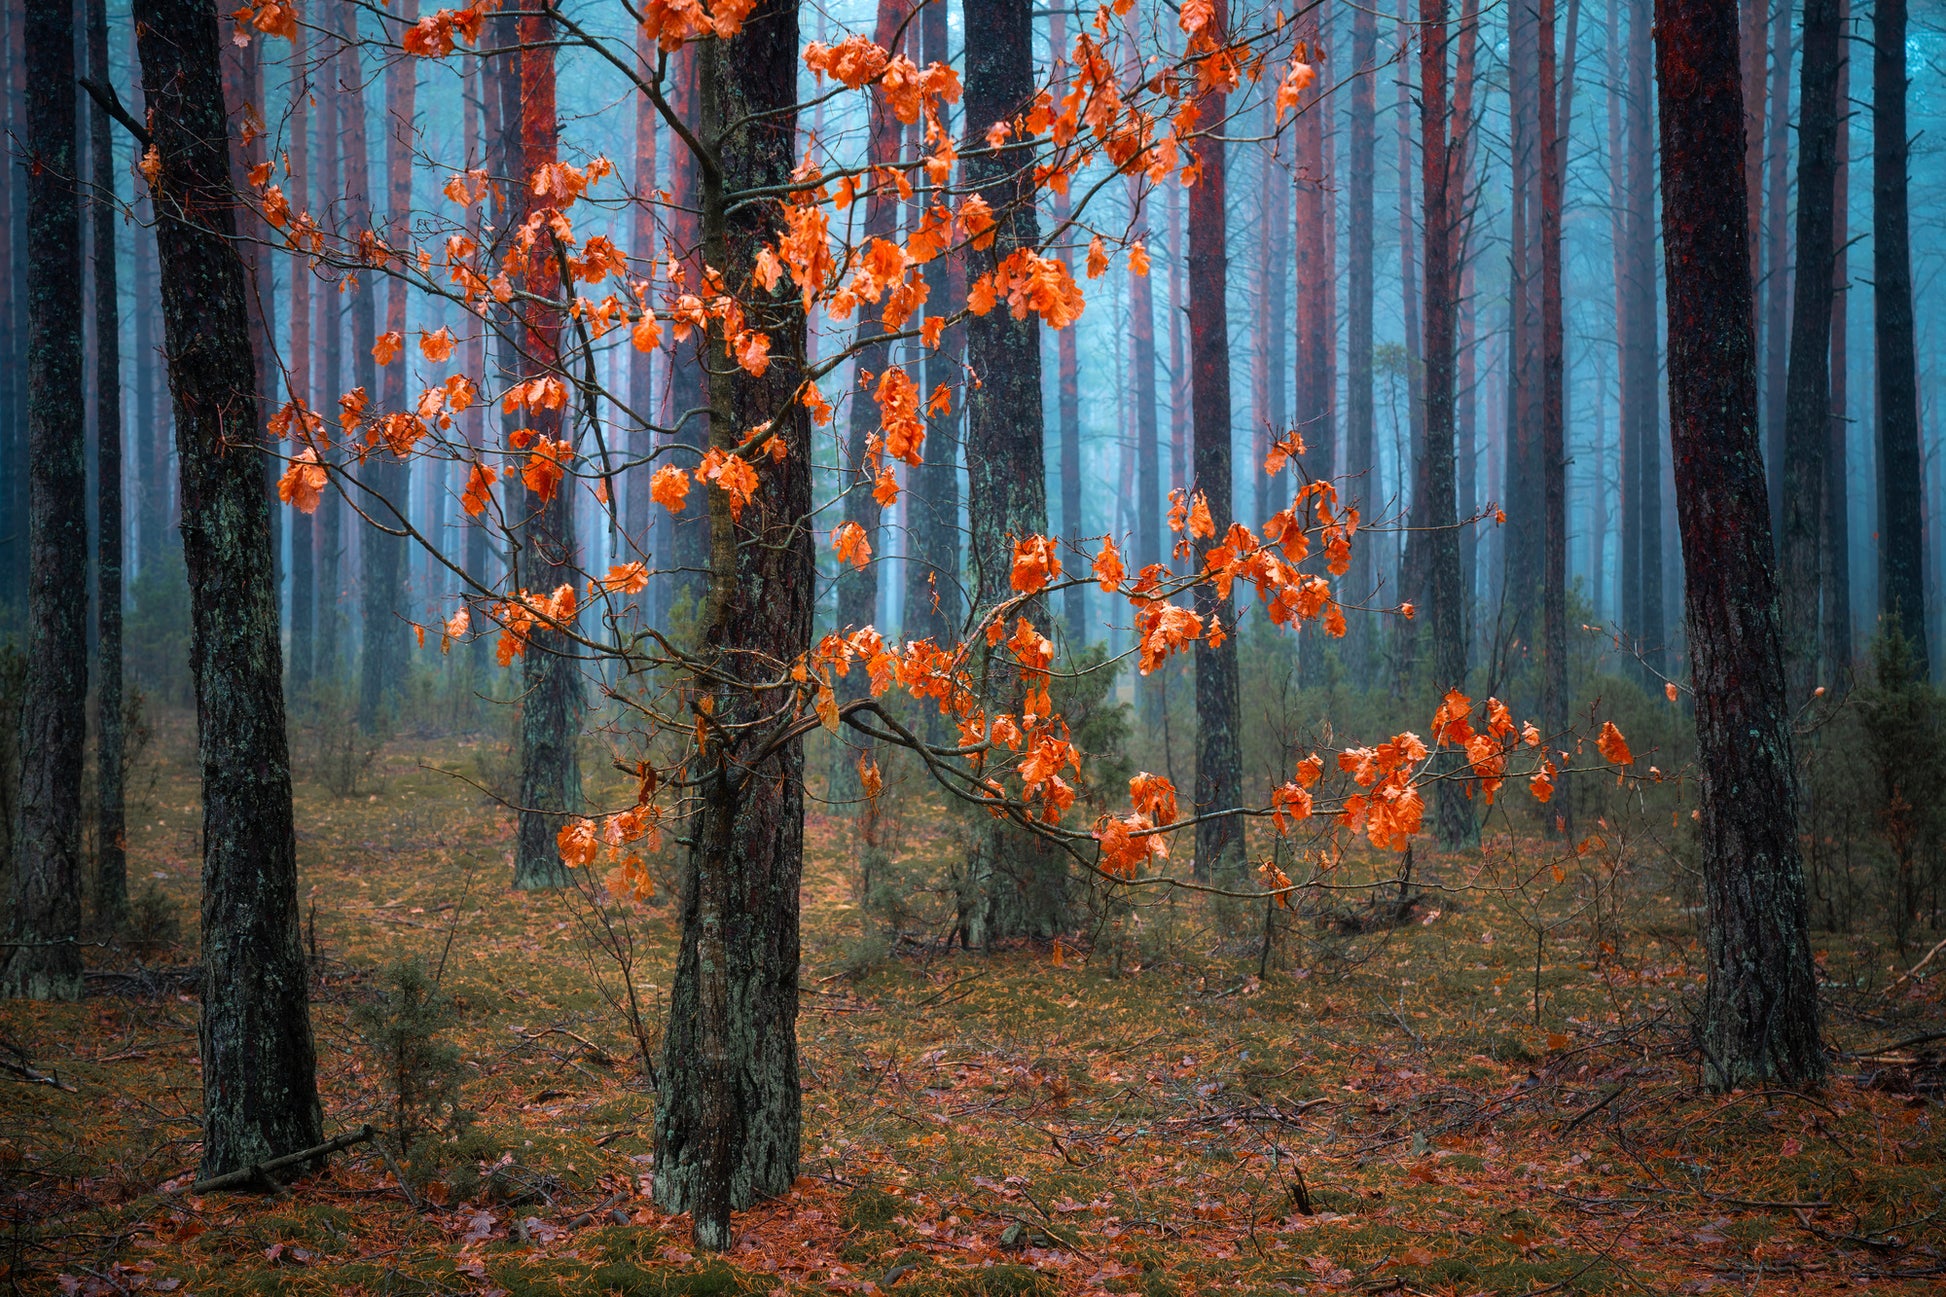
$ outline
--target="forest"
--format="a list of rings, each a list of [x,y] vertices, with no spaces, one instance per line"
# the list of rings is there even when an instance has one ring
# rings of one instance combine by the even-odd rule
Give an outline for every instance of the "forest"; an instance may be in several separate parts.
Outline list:
[[[0,1271],[12,1292],[73,1294],[926,1295],[1937,1293],[1946,1282],[1946,661],[1946,374],[1935,361],[1946,258],[1946,11],[1901,0],[1107,0],[473,0],[0,0]]]

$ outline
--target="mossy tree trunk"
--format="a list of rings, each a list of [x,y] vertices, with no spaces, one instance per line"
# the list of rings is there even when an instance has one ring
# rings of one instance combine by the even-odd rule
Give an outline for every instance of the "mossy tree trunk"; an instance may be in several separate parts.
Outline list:
[[[703,745],[689,767],[700,784],[680,902],[682,936],[667,1025],[656,1127],[655,1200],[666,1210],[691,1212],[697,1245],[718,1251],[732,1244],[731,1212],[788,1191],[798,1172],[801,1121],[796,1032],[804,807],[802,738],[779,735],[794,711],[789,666],[810,648],[816,583],[811,532],[811,443],[809,417],[793,397],[804,378],[805,316],[796,291],[785,281],[772,294],[745,302],[747,325],[771,338],[770,364],[760,377],[724,361],[723,322],[714,319],[699,355],[710,364],[710,444],[728,454],[748,429],[768,423],[788,452],[781,461],[753,455],[760,486],[734,518],[724,490],[708,489],[711,567],[698,650],[714,659],[724,681],[777,680],[771,688],[729,683],[692,696]],[[798,28],[796,0],[762,0],[734,38],[700,43],[701,137],[710,153],[699,169],[704,255],[730,285],[751,283],[757,252],[784,232],[784,211],[776,199],[737,202],[748,191],[787,185],[795,161]]]
[[[998,308],[968,320],[967,361],[981,381],[967,396],[966,452],[973,607],[984,610],[1011,595],[1012,558],[1016,539],[1047,530],[1040,318],[1015,319],[1012,312]],[[986,197],[998,221],[989,250],[969,252],[968,278],[987,272],[1016,249],[1038,245],[1038,225],[1031,192],[1032,159],[1026,148],[987,149],[984,139],[987,126],[1022,113],[1034,95],[1032,9],[1024,0],[966,0],[964,21],[983,37],[969,46],[965,79],[963,182]],[[961,935],[966,945],[985,948],[1002,939],[1053,936],[1067,922],[1067,878],[1064,860],[1028,833],[983,816],[971,828],[960,887]],[[983,651],[977,665],[990,711],[1016,711],[1024,687],[1012,658],[1004,651]],[[1038,601],[1023,612],[1038,623],[1046,619]]]
[[[236,198],[228,178],[215,22],[197,0],[136,0],[135,21],[154,143],[162,164],[155,193],[165,341],[175,407],[184,550],[189,580],[203,812],[202,1003],[203,1175],[221,1174],[322,1143],[305,964],[299,933],[294,835],[269,513],[257,440],[261,433],[242,265],[234,239]]]

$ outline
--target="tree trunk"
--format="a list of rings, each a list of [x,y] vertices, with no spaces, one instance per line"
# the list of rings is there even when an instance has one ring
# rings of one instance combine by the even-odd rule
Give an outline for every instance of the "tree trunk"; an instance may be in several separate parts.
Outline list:
[[[1401,496],[1409,500],[1412,529],[1405,535],[1398,594],[1403,602],[1424,603],[1428,600],[1426,538],[1421,519],[1432,489],[1427,477],[1424,361],[1423,346],[1424,331],[1413,226],[1411,77],[1410,62],[1402,52],[1395,78],[1398,151],[1397,156],[1400,289],[1405,357],[1410,467],[1401,466]],[[1397,645],[1402,672],[1409,677],[1414,669],[1418,628],[1410,622],[1397,626]],[[1400,0],[1400,32],[1411,32],[1411,0]],[[1402,486],[1409,470],[1410,488]]]
[[[1656,25],[1668,311],[1670,412],[1696,710],[1708,973],[1701,1041],[1706,1082],[1720,1091],[1762,1082],[1792,1086],[1817,1080],[1824,1072],[1797,831],[1790,730],[1758,421],[1754,334],[1745,214],[1735,11],[1720,0],[1660,0]]]
[[[1549,736],[1564,735],[1568,724],[1569,698],[1567,626],[1567,511],[1564,389],[1565,367],[1562,309],[1561,212],[1565,150],[1563,135],[1565,96],[1558,95],[1554,0],[1540,0],[1538,15],[1540,197],[1542,378],[1540,451],[1544,509],[1543,638],[1542,718]],[[1558,780],[1550,809],[1555,830],[1564,837],[1573,836],[1572,778],[1564,773]]]
[[[1344,471],[1348,491],[1363,495],[1357,502],[1366,516],[1376,518],[1383,501],[1376,485],[1373,383],[1374,250],[1376,138],[1375,111],[1377,20],[1375,9],[1362,4],[1353,10],[1347,187],[1346,422]],[[1375,597],[1378,579],[1375,543],[1354,544],[1348,582],[1351,599],[1362,602]],[[1369,685],[1373,650],[1373,618],[1353,619],[1351,651],[1354,682]]]
[[[315,514],[292,510],[290,518],[290,597],[288,682],[293,698],[308,695],[312,675],[316,637],[314,536]],[[288,126],[290,142],[286,156],[292,204],[301,211],[321,212],[325,205],[309,197],[308,108],[311,95],[306,52],[307,30],[300,23],[293,38],[288,63],[291,87]],[[289,394],[311,408],[317,408],[311,382],[312,269],[306,258],[294,257],[290,263],[289,346],[286,359]]]
[[[1851,12],[1848,0],[1839,0],[1840,28],[1835,104],[1833,225],[1832,236],[1833,255],[1829,365],[1830,404],[1824,458],[1821,581],[1823,592],[1822,650],[1826,670],[1840,678],[1852,662],[1852,629],[1850,565],[1848,441],[1848,272],[1850,116],[1850,46]]]
[[[345,501],[327,494],[315,518],[315,614],[310,679],[335,687],[342,683],[348,626],[342,609]],[[342,51],[320,63],[318,71],[323,83],[315,100],[318,111],[315,194],[318,214],[346,212],[342,162],[347,148],[349,106],[343,80],[352,65]],[[315,294],[315,341],[317,348],[317,389],[327,430],[336,426],[337,400],[344,393],[343,336],[344,299],[340,280],[327,280]],[[331,27],[324,38],[333,44],[341,38],[342,28]]]
[[[97,105],[89,111],[91,172],[97,198],[91,205],[96,350],[97,451],[97,588],[98,634],[97,849],[95,877],[95,909],[98,926],[107,933],[119,929],[127,902],[125,837],[122,625],[124,552],[123,453],[118,276],[116,249],[115,161],[110,120]],[[105,0],[87,0],[87,37],[90,74],[98,85],[111,85]]]
[[[28,208],[26,292],[29,300],[27,344],[27,672],[20,710],[20,780],[12,846],[9,950],[0,971],[0,994],[15,998],[73,1000],[81,995],[79,822],[87,686],[86,491],[81,298],[81,210],[75,178],[78,151],[73,6],[51,0],[26,0],[24,29],[27,84],[23,141]]]
[[[706,736],[690,770],[703,783],[681,899],[682,941],[672,993],[656,1125],[655,1199],[662,1209],[691,1212],[698,1246],[718,1251],[731,1245],[730,1211],[788,1191],[798,1171],[800,1100],[795,1036],[803,832],[803,744],[795,737],[772,745],[766,715],[793,710],[771,690],[727,685],[714,690],[714,724],[698,723]],[[781,463],[757,456],[759,489],[734,521],[721,490],[709,490],[712,568],[701,642],[731,679],[774,676],[770,664],[797,661],[810,648],[816,579],[810,530],[812,448],[808,416],[793,396],[804,375],[805,319],[799,297],[787,284],[746,306],[750,324],[771,336],[771,360],[762,378],[728,366],[711,380],[710,442],[727,454],[746,429],[771,418],[788,451]],[[798,12],[790,0],[764,0],[748,17],[739,36],[693,46],[701,66],[702,136],[715,141],[721,168],[702,174],[702,225],[709,263],[723,268],[726,284],[750,283],[758,250],[785,232],[778,205],[736,201],[748,191],[786,185],[794,165]],[[722,354],[723,325],[709,325],[708,354]]]
[[[257,455],[236,450],[255,443],[262,423],[256,401],[243,266],[236,250],[218,70],[217,27],[197,0],[138,0],[134,14],[160,173],[156,191],[163,313],[177,426],[204,812],[201,1058],[204,1096],[203,1179],[322,1143],[305,962],[299,938],[296,864],[275,595],[270,579],[270,519]]]
[[[1833,289],[1832,261],[1838,103],[1839,19],[1838,0],[1804,0],[1802,84],[1800,98],[1796,294],[1793,302],[1783,462],[1783,526],[1779,550],[1788,696],[1794,706],[1809,701],[1816,673],[1819,638],[1825,458],[1831,417],[1830,358]]]
[[[1071,545],[1083,537],[1082,504],[1083,500],[1078,329],[1068,328],[1056,332],[1057,395],[1060,431],[1059,474],[1062,532]],[[1087,643],[1086,586],[1076,583],[1063,592],[1066,645],[1075,650]],[[1072,214],[1071,196],[1065,188],[1054,195],[1054,220],[1062,230],[1058,252],[1063,265],[1072,275],[1071,245],[1076,231],[1064,229]],[[1057,82],[1065,79],[1064,57],[1067,50],[1064,13],[1057,8],[1049,12],[1049,45],[1055,65]],[[1066,93],[1064,86],[1055,93]]]
[[[684,342],[671,341],[666,394],[669,410],[666,461],[691,473],[700,462],[701,454],[692,448],[708,442],[709,378],[700,331]],[[710,563],[710,525],[706,510],[692,497],[687,507],[668,521],[667,561],[674,570],[664,597],[664,610],[681,609],[680,623],[693,628],[702,616]],[[700,284],[704,267],[700,248],[701,234],[697,212],[702,187],[697,161],[686,144],[672,150],[668,231],[690,292]],[[701,57],[692,45],[670,54],[671,105],[676,115],[685,122],[699,119]]]
[[[1157,406],[1155,309],[1152,279],[1129,272],[1130,329],[1128,358],[1133,382],[1136,481],[1133,512],[1135,571],[1166,562],[1163,545],[1165,499]],[[1153,674],[1136,680],[1139,719],[1153,734],[1164,722],[1164,681]],[[1128,195],[1133,212],[1132,229],[1135,238],[1147,237],[1143,181],[1138,175],[1128,179]],[[1075,333],[1073,328],[1062,331],[1064,338]]]
[[[1458,275],[1456,369],[1458,449],[1456,463],[1458,498],[1460,573],[1461,640],[1462,661],[1471,640],[1468,626],[1475,600],[1478,526],[1467,522],[1480,509],[1477,418],[1478,344],[1471,235],[1474,213],[1471,201],[1478,125],[1474,104],[1479,41],[1479,0],[1462,0],[1452,106],[1453,139],[1448,198],[1452,235],[1451,251]]]
[[[405,580],[408,555],[406,537],[393,533],[404,528],[410,515],[411,468],[407,459],[380,450],[365,461],[362,471],[366,510],[378,525],[361,531],[364,650],[360,666],[360,723],[368,731],[379,731],[395,719],[410,668]],[[384,81],[383,151],[387,193],[384,236],[389,247],[404,248],[409,241],[418,59],[401,55],[388,60]],[[405,409],[409,349],[381,370],[375,408],[387,414]],[[405,335],[409,284],[401,277],[391,277],[386,306],[385,330]],[[417,17],[417,0],[405,0],[399,19],[409,26]],[[375,341],[354,328],[354,344],[361,352]]]
[[[1293,131],[1296,176],[1294,201],[1295,351],[1295,423],[1306,444],[1303,468],[1314,479],[1329,480],[1335,476],[1334,411],[1330,352],[1334,338],[1329,289],[1333,274],[1326,249],[1330,210],[1329,178],[1324,172],[1324,120],[1329,109],[1321,76],[1299,100]],[[1202,220],[1216,220],[1215,234],[1205,229],[1205,245],[1215,253],[1218,278],[1205,282],[1215,302],[1204,301],[1203,326],[1192,322],[1192,334],[1209,324],[1212,304],[1220,322],[1224,282],[1223,158],[1218,155],[1214,169],[1218,196]],[[1322,628],[1311,625],[1299,633],[1299,678],[1314,688],[1325,684]],[[1297,35],[1314,60],[1323,61],[1317,8],[1300,11]],[[1224,385],[1220,415],[1227,449],[1229,419],[1227,358],[1219,376]],[[1191,254],[1197,245],[1198,206],[1191,191]],[[1204,362],[1191,358],[1200,402]],[[1191,311],[1197,311],[1198,287],[1193,264],[1190,291]],[[1233,610],[1227,604],[1222,613],[1225,632],[1233,630]],[[1226,448],[1222,472],[1226,496],[1231,478]],[[1221,98],[1205,111],[1210,121],[1221,116]],[[1240,756],[1236,777],[1227,787],[1241,796]],[[1261,462],[1248,465],[1249,480],[1261,477]],[[1217,544],[1229,524],[1226,513],[1218,524]],[[1322,554],[1305,566],[1322,574]],[[1220,155],[1226,146],[1212,137],[1208,144]],[[1241,851],[1241,822],[1232,830]],[[1234,648],[1228,644],[1216,652],[1234,657]],[[1222,347],[1227,341],[1219,330],[1215,345]],[[1233,734],[1225,741],[1235,747],[1241,741]],[[1199,481],[1211,471],[1198,466]]]
[[[0,606],[17,608],[25,567],[25,495],[28,455],[25,437],[24,328],[20,327],[27,298],[23,277],[26,221],[20,206],[22,173],[15,165],[0,166],[0,212],[5,218],[5,231],[0,233],[0,367],[0,463],[7,470],[0,482]],[[0,2],[0,53],[5,70],[0,72],[0,139],[11,141],[23,138],[24,130],[16,115],[15,81],[23,74],[24,59],[19,49],[20,0]]]
[[[930,638],[943,645],[957,638],[963,615],[960,582],[959,470],[960,418],[967,396],[961,395],[945,413],[924,413],[927,429],[924,462],[910,475],[907,500],[912,556],[906,563],[905,634],[910,639]],[[956,252],[930,261],[924,271],[928,287],[927,312],[933,316],[954,314],[965,297],[965,263]],[[924,356],[922,389],[930,394],[939,383],[960,384],[965,376],[959,365],[965,342],[964,327],[956,325],[943,331],[940,344]],[[923,5],[919,13],[920,65],[948,61],[948,6],[942,2]],[[938,738],[947,722],[933,709],[926,709],[927,734]]]
[[[1210,89],[1197,100],[1196,122],[1203,135],[1192,144],[1201,169],[1188,194],[1188,304],[1193,427],[1193,486],[1206,500],[1215,535],[1195,545],[1199,569],[1209,548],[1222,542],[1232,522],[1231,414],[1227,290],[1225,143],[1226,94]],[[1240,805],[1242,783],[1236,629],[1233,598],[1220,598],[1212,583],[1196,586],[1193,601],[1206,631],[1194,647],[1197,729],[1195,804],[1199,817]],[[1193,868],[1197,878],[1224,879],[1242,868],[1244,845],[1241,819],[1218,815],[1196,823]],[[1209,31],[1219,42],[1228,36],[1227,3],[1216,0]],[[1300,394],[1300,418],[1315,395]]]
[[[1420,456],[1426,466],[1427,495],[1415,504],[1414,515],[1428,529],[1421,538],[1427,567],[1435,692],[1466,687],[1466,666],[1455,476],[1455,248],[1460,224],[1453,166],[1459,147],[1449,136],[1462,134],[1465,124],[1449,121],[1446,66],[1448,38],[1445,0],[1422,0],[1420,9],[1423,230],[1425,292],[1424,345],[1425,434]],[[1436,822],[1441,843],[1451,850],[1477,840],[1477,829],[1461,778],[1442,779],[1436,786]],[[1443,772],[1457,775],[1465,766],[1462,754],[1445,753]]]
[[[1765,154],[1767,199],[1765,265],[1762,294],[1764,365],[1762,388],[1766,454],[1773,534],[1783,543],[1783,496],[1788,453],[1786,446],[1788,322],[1792,317],[1793,269],[1791,258],[1788,217],[1789,190],[1788,169],[1792,133],[1789,118],[1789,97],[1792,4],[1780,2],[1773,7],[1770,40],[1769,105]]]
[[[372,229],[371,170],[365,79],[355,7],[337,7],[344,42],[339,55],[339,109],[346,225],[353,233]],[[369,716],[367,688],[377,686],[379,701],[384,698],[384,682],[364,669],[364,657],[376,653],[382,658],[397,620],[388,609],[375,619],[371,610],[373,576],[370,560],[375,548],[370,528],[355,528],[350,536],[344,530],[344,514],[351,507],[348,501],[337,518],[326,517],[326,545],[340,569],[340,592],[356,584],[360,589],[360,651],[359,710],[361,721]],[[350,295],[349,328],[352,379],[355,387],[369,398],[376,398],[377,366],[370,347],[377,336],[375,275],[360,274]],[[343,569],[352,534],[358,539],[357,581],[350,580]],[[339,532],[337,547],[331,546],[333,529]],[[369,505],[369,496],[356,502]]]
[[[1879,413],[1880,581],[1881,618],[1895,619],[1913,652],[1917,679],[1929,678],[1929,660],[1924,602],[1922,488],[1909,227],[1906,38],[1906,0],[1878,0],[1874,18],[1873,139],[1873,221],[1874,315]]]
[[[1659,673],[1664,669],[1666,637],[1664,607],[1662,423],[1659,394],[1659,346],[1655,315],[1656,301],[1654,199],[1657,158],[1652,139],[1651,69],[1653,61],[1650,0],[1632,0],[1629,18],[1629,81],[1627,237],[1627,306],[1623,319],[1627,332],[1622,361],[1625,479],[1628,484],[1624,548],[1634,558],[1635,574],[1629,588],[1635,597],[1634,620],[1628,621],[1648,672]]]
[[[1047,530],[1038,315],[1019,320],[998,307],[968,323],[968,363],[982,380],[968,400],[967,452],[973,605],[982,612],[1011,594],[1010,577],[1014,540]],[[1023,0],[970,0],[963,9],[967,26],[987,37],[968,56],[965,90],[966,139],[961,150],[965,186],[984,195],[999,224],[990,251],[972,254],[970,273],[984,272],[1018,248],[1031,248],[1039,241],[1028,159],[1017,147],[990,152],[984,145],[985,124],[1011,119],[1025,108],[1034,94],[1032,8]],[[966,945],[983,947],[1014,937],[1049,938],[1067,926],[1067,877],[1063,859],[1039,841],[996,820],[972,828],[971,856],[960,901],[962,938]],[[1017,712],[1023,685],[1008,654],[985,651],[976,667],[992,709]],[[1035,618],[1037,604],[1022,614]]]
[[[513,878],[516,889],[564,887],[568,881],[556,840],[565,815],[580,811],[581,781],[578,753],[583,704],[579,667],[562,632],[538,629],[523,662],[519,727],[520,795]],[[543,596],[576,580],[580,569],[573,505],[578,481],[569,476],[548,496],[527,490],[515,571],[508,584]],[[551,16],[524,14],[520,20],[520,164],[515,173],[523,178],[558,159],[556,77]],[[564,378],[560,354],[560,321],[553,312],[531,303],[521,309],[523,380],[551,374]],[[547,299],[561,292],[554,246],[537,241],[527,258],[524,274],[528,290]],[[574,430],[565,425],[564,410],[528,408],[536,445],[571,438]],[[530,186],[522,184],[522,222],[536,209]]]
[[[492,118],[487,96],[497,90],[488,72],[484,55],[467,59],[463,108],[466,155],[469,165],[484,165],[490,137],[487,124]],[[464,570],[472,582],[489,585],[489,529],[485,518],[462,521],[465,537]],[[486,464],[487,404],[477,403],[460,417],[465,437],[476,463]],[[648,508],[647,487],[630,489],[628,530],[633,546],[646,546]],[[484,376],[487,362],[487,328],[483,323],[470,328],[465,346],[465,373]],[[642,418],[647,418],[647,369],[651,356],[631,350],[631,363],[640,366],[631,375],[630,403]],[[478,635],[468,651],[476,689],[483,689],[490,659],[489,637]],[[485,204],[479,204],[468,213],[469,233],[478,243],[485,244]],[[646,455],[650,448],[632,424],[630,452]],[[468,464],[454,464],[455,477],[471,477]],[[637,257],[649,256],[637,225]],[[653,189],[654,160],[652,136],[647,172]],[[642,192],[641,157],[638,151],[637,193]],[[654,213],[647,202],[638,205],[638,213]],[[642,375],[640,387],[636,385],[636,374]],[[646,471],[637,480],[646,480]]]

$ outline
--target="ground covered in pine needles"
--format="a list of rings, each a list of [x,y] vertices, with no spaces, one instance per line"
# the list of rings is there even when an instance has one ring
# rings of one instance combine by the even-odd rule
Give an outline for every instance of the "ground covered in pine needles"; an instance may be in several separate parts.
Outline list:
[[[153,884],[149,961],[104,948],[81,1005],[0,1005],[0,1270],[18,1290],[111,1293],[681,1294],[879,1292],[920,1294],[1191,1293],[1922,1293],[1946,1283],[1940,1076],[1923,1036],[1940,1018],[1938,983],[1863,938],[1821,934],[1833,1076],[1821,1092],[1701,1093],[1688,1025],[1700,982],[1692,922],[1671,896],[1602,894],[1599,850],[1561,870],[1521,871],[1541,845],[1503,837],[1482,866],[1422,860],[1420,875],[1484,884],[1427,893],[1402,925],[1357,933],[1357,915],[1283,921],[1276,949],[1218,936],[1223,917],[1187,899],[1114,920],[1124,936],[980,955],[863,935],[849,818],[815,815],[805,897],[803,1176],[791,1196],[740,1215],[737,1247],[718,1260],[691,1255],[686,1223],[648,1204],[653,1098],[585,903],[506,890],[511,818],[480,793],[506,761],[489,743],[398,739],[352,797],[300,784],[300,851],[327,1136],[400,1116],[361,1016],[399,957],[422,957],[454,1004],[437,1040],[458,1050],[457,1091],[429,1098],[418,1156],[395,1167],[365,1144],[281,1193],[193,1194],[199,1104],[193,971],[198,816],[185,725],[165,724],[132,817],[131,877]],[[639,943],[636,978],[653,1025],[668,984],[675,935],[665,898],[625,912]],[[951,849],[922,809],[901,817],[899,861]],[[160,896],[179,903],[183,930],[170,946]]]

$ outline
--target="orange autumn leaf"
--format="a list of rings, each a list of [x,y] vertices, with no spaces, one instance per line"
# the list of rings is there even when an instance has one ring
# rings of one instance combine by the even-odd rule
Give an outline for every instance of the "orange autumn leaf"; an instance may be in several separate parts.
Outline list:
[[[1625,766],[1633,763],[1634,759],[1625,738],[1612,721],[1605,721],[1597,738],[1597,747],[1604,759],[1613,764]]]
[[[279,499],[307,514],[314,513],[319,506],[322,492],[327,482],[327,469],[319,462],[316,450],[306,447],[292,462],[278,482]]]
[[[380,367],[388,366],[396,360],[402,350],[403,342],[402,334],[394,329],[379,336],[371,349],[372,356]]]
[[[455,341],[449,328],[443,326],[432,333],[421,332],[420,348],[425,358],[434,363],[443,363],[449,359],[454,349]]]
[[[1112,593],[1117,590],[1126,573],[1119,554],[1111,536],[1104,536],[1102,548],[1093,563],[1092,572],[1101,590]]]
[[[651,478],[650,499],[673,514],[683,512],[690,487],[688,475],[680,468],[672,465],[659,468]]]
[[[1199,490],[1194,496],[1188,520],[1188,534],[1193,538],[1200,539],[1214,537],[1216,529],[1206,496]]]
[[[833,549],[840,562],[848,562],[856,569],[864,569],[871,559],[872,549],[864,528],[856,521],[846,521],[836,525],[831,534]]]
[[[1021,539],[1016,545],[1011,572],[1011,585],[1014,590],[1023,593],[1035,593],[1060,576],[1063,569],[1056,542],[1046,537],[1035,535]]]
[[[522,473],[522,482],[544,502],[552,500],[565,474],[565,468],[572,458],[572,448],[566,440],[552,441],[543,435],[535,442]]]
[[[492,473],[483,466],[477,463],[473,465],[461,501],[464,510],[469,516],[478,517],[483,514],[491,500],[491,490],[494,479]]]
[[[649,577],[647,565],[639,561],[613,565],[599,583],[602,589],[612,593],[634,594],[639,593],[647,587]]]

